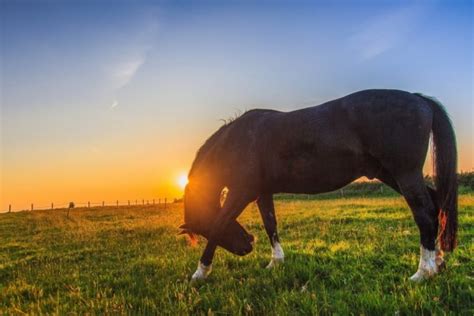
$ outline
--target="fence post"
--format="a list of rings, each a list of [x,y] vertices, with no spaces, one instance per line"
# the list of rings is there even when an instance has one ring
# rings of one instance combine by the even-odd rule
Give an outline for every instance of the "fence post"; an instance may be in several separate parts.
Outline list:
[[[143,198],[142,200],[142,204],[145,205],[145,202]]]
[[[9,214],[11,211],[11,204],[9,204]]]
[[[102,202],[102,207],[106,206],[105,205],[105,202],[103,200]]]
[[[33,203],[31,203],[31,211],[33,211],[34,207]]]
[[[166,210],[167,202],[167,198],[165,198],[164,201],[164,207]]]
[[[161,198],[159,198],[158,203],[158,205],[161,205]]]
[[[54,203],[51,203],[51,210],[55,209],[54,208]]]
[[[88,201],[88,208],[90,208],[90,201]]]
[[[130,206],[130,200],[128,200],[128,206]]]
[[[383,183],[380,188],[381,193],[383,194],[384,190]]]
[[[342,197],[344,197],[344,189],[341,189],[340,192]]]
[[[117,199],[116,204],[117,208],[119,205],[119,201]]]
[[[153,205],[155,205],[155,199],[153,199]]]

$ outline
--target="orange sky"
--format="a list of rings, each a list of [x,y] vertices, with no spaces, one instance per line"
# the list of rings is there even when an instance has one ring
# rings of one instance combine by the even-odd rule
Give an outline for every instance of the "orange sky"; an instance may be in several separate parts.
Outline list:
[[[199,144],[189,144],[178,139],[170,140],[160,146],[154,146],[150,141],[142,140],[143,147],[124,150],[113,146],[109,149],[105,145],[103,149],[77,148],[70,146],[61,150],[52,148],[16,155],[15,160],[2,162],[2,180],[1,209],[5,211],[11,203],[14,210],[28,208],[32,202],[38,207],[45,206],[49,207],[52,201],[57,205],[64,205],[73,200],[78,205],[89,202],[104,202],[114,203],[117,199],[123,203],[132,200],[167,198],[169,200],[182,196],[183,192],[179,184],[179,179],[182,175],[187,173]]]

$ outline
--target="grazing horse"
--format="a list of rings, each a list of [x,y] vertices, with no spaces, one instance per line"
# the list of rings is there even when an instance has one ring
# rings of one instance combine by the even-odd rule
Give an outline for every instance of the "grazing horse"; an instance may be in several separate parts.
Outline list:
[[[184,197],[184,215],[185,223],[180,227],[193,238],[198,234],[204,236],[208,242],[192,279],[204,279],[210,273],[212,261],[216,247],[220,246],[237,255],[245,255],[252,251],[253,237],[236,220],[247,205],[256,200],[272,249],[271,267],[284,260],[284,253],[279,240],[273,201],[273,193],[295,193],[314,194],[336,190],[363,176],[371,179],[376,178],[403,195],[410,208],[420,232],[420,258],[418,271],[409,279],[419,281],[437,274],[443,262],[443,251],[452,251],[456,246],[457,216],[457,181],[456,177],[457,159],[455,134],[447,114],[440,103],[433,98],[398,90],[365,90],[319,105],[289,112],[258,109],[249,111],[222,127],[210,137],[198,151],[190,171]],[[435,189],[425,185],[422,170],[427,152],[431,132],[433,137],[435,160]]]

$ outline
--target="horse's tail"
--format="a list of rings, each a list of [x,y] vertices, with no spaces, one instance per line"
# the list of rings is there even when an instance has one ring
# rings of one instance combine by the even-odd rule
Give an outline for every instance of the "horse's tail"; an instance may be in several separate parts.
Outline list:
[[[447,251],[453,251],[457,245],[456,234],[457,236],[458,216],[457,207],[458,201],[457,166],[457,154],[455,134],[452,124],[442,104],[435,98],[417,94],[427,100],[433,111],[433,119],[432,128],[434,157],[435,183],[437,194],[437,200],[439,208],[439,226],[440,224],[438,239],[442,250]]]

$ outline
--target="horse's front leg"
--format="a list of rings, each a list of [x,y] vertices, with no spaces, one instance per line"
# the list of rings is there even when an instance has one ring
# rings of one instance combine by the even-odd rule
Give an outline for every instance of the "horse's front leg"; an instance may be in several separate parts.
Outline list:
[[[266,231],[271,243],[272,249],[272,255],[270,263],[267,266],[267,268],[272,268],[278,264],[283,263],[284,259],[284,253],[279,241],[277,230],[277,224],[274,207],[273,198],[272,194],[263,194],[258,198],[257,203],[264,225]]]
[[[205,279],[210,273],[212,269],[212,261],[217,245],[211,241],[208,241],[200,260],[198,264],[197,270],[195,272],[192,276],[193,281],[194,280],[201,279]]]
[[[192,277],[193,280],[204,279],[209,275],[212,269],[212,262],[217,245],[219,236],[224,232],[228,224],[239,216],[251,200],[251,195],[247,193],[236,190],[230,190],[224,203],[221,210],[218,213],[211,227],[207,245],[206,246],[199,262],[196,270]]]

